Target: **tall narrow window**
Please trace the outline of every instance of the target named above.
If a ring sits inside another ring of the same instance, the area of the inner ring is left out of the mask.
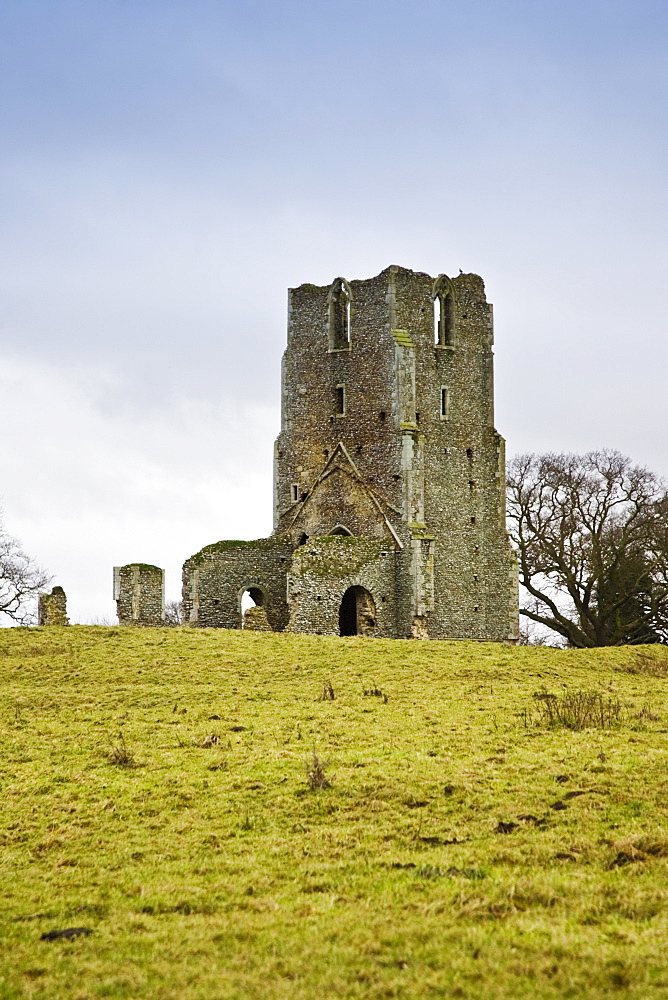
[[[291,497],[293,502],[297,502],[299,499],[299,484],[292,484],[291,489]]]
[[[345,384],[339,384],[336,388],[336,415],[341,416],[345,415],[345,408],[346,404],[345,393]]]
[[[439,275],[434,284],[433,290],[434,316],[434,341],[436,346],[453,346],[455,338],[454,307],[454,300],[452,283],[446,275]]]
[[[350,346],[350,326],[351,302],[350,288],[344,278],[337,278],[333,283],[330,291],[329,304],[330,348],[334,350],[345,349]]]
[[[450,390],[448,387],[441,387],[440,408],[440,415],[442,419],[449,419],[451,397]]]

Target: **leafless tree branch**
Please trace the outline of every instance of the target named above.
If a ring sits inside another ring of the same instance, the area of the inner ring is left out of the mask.
[[[507,473],[509,529],[518,553],[520,582],[529,596],[520,614],[554,630],[573,646],[583,647],[668,640],[668,495],[665,484],[649,470],[633,465],[628,458],[615,451],[601,451],[580,455],[567,454],[521,455],[512,460]]]

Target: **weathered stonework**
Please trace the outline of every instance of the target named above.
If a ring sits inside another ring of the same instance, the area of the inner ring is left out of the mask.
[[[163,625],[165,620],[164,584],[164,570],[152,565],[136,563],[114,568],[114,598],[116,602],[119,625],[148,626]]]
[[[366,282],[336,279],[329,288],[306,284],[290,291],[287,348],[283,358],[281,431],[275,449],[273,537],[252,542],[221,542],[207,547],[184,564],[183,595],[186,618],[192,625],[234,628],[267,625],[274,630],[395,637],[517,640],[517,581],[514,560],[505,529],[505,443],[493,426],[492,308],[486,301],[482,279],[472,274],[434,277],[392,266]],[[242,616],[241,599],[248,590],[259,607]]]
[[[67,614],[66,601],[66,595],[62,587],[56,585],[52,590],[50,594],[44,593],[38,594],[38,626],[66,626],[70,624]]]

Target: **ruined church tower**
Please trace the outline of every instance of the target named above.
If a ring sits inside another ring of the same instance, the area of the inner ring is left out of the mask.
[[[514,641],[517,635],[517,585],[514,561],[505,528],[505,443],[494,428],[492,307],[486,300],[482,279],[474,274],[434,277],[392,265],[372,279],[349,282],[339,277],[329,286],[303,285],[289,292],[288,337],[282,371],[282,424],[275,451],[273,537],[255,542],[220,542],[201,551],[184,566],[184,598],[193,624],[244,625],[240,602],[243,592],[250,592],[263,612],[248,619],[265,627],[303,632],[425,638],[463,638]]]

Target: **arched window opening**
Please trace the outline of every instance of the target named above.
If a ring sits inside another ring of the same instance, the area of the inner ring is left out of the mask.
[[[309,536],[305,533],[302,533],[298,541],[297,546],[298,547],[305,545],[307,541]]]
[[[343,525],[338,525],[330,532],[330,536],[352,536],[352,532]]]
[[[451,280],[445,275],[440,275],[435,281],[433,291],[434,321],[434,341],[436,346],[453,346],[455,337],[454,320],[454,300]]]
[[[360,586],[349,587],[344,594],[341,602],[339,614],[339,632],[341,636],[353,636],[357,635],[370,636],[374,634],[376,625],[376,610],[372,595],[364,588]]]
[[[253,586],[247,588],[242,592],[240,601],[241,607],[242,629],[258,631],[271,631],[267,618],[265,604],[265,596],[263,592],[260,588]]]
[[[351,310],[350,303],[351,299],[349,286],[344,278],[337,278],[332,285],[330,293],[330,347],[335,350],[348,348],[350,344],[350,320]]]

